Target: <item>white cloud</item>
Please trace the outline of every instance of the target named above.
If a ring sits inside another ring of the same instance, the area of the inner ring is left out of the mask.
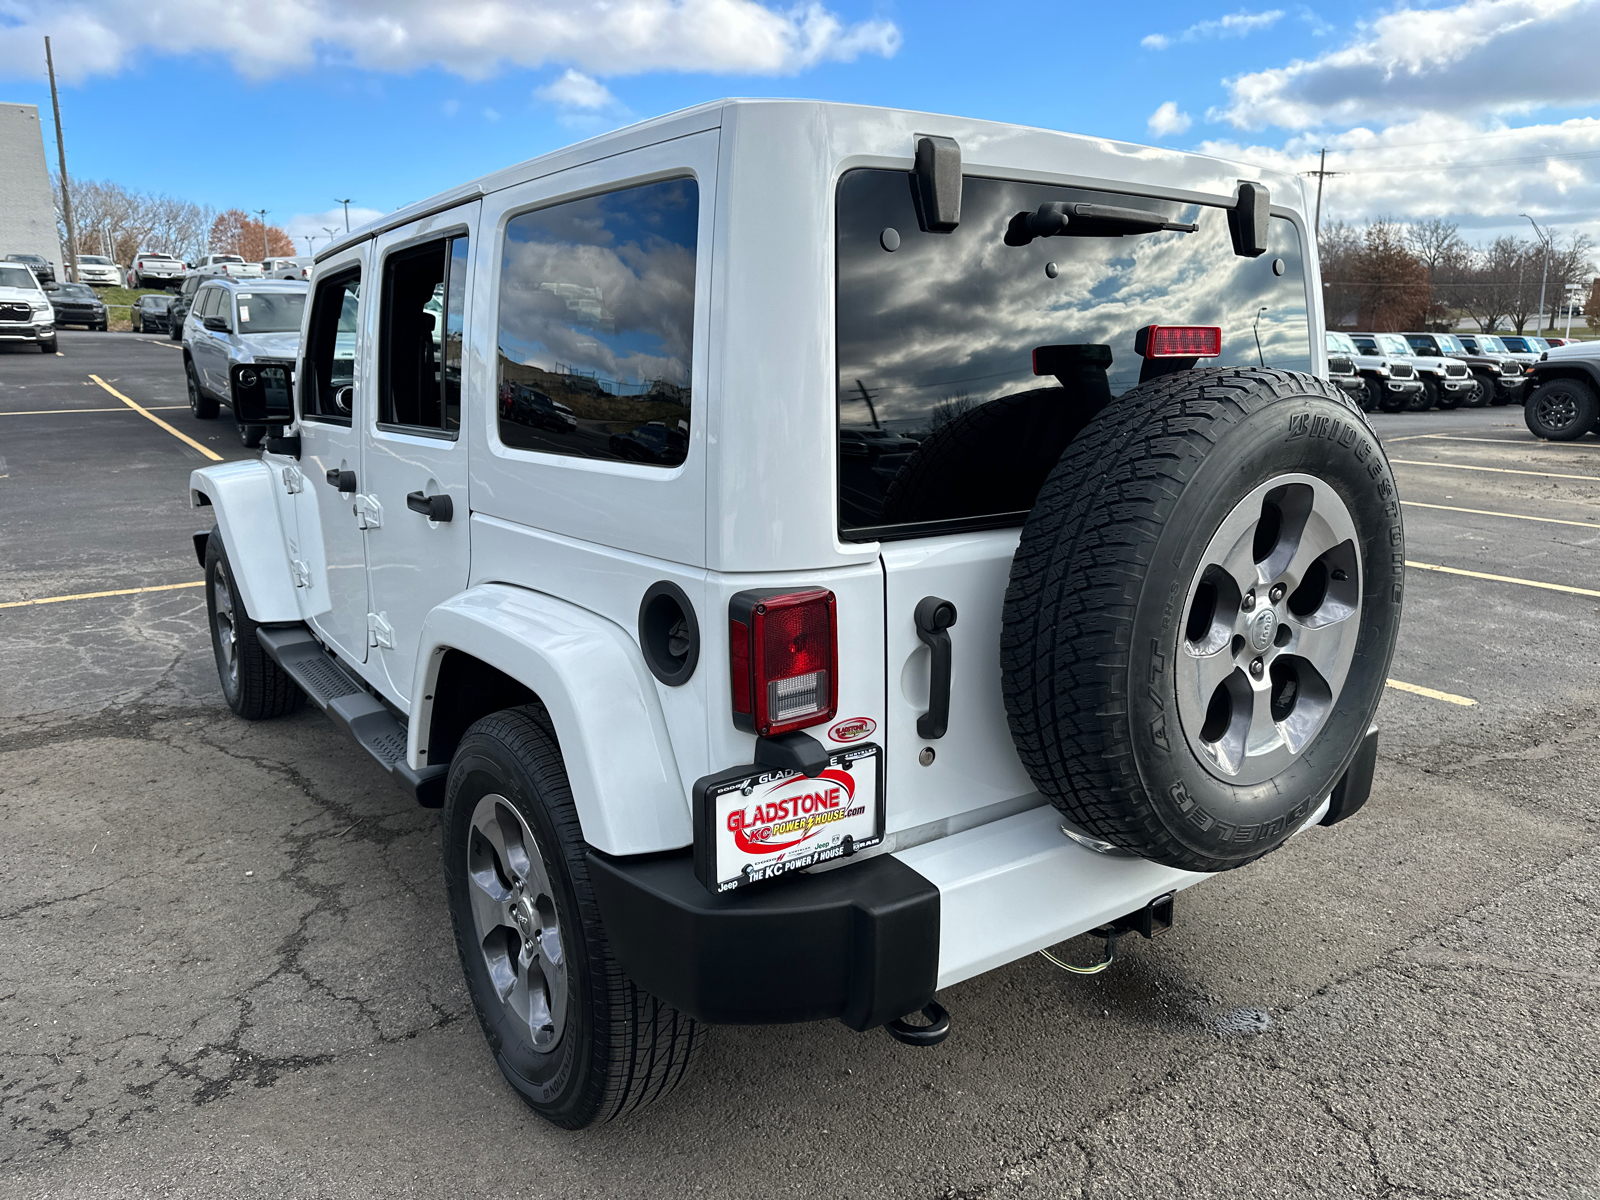
[[[1350,44],[1312,59],[1227,80],[1231,102],[1207,115],[1249,130],[1275,125],[1294,130],[1324,124],[1403,120],[1430,113],[1463,115],[1528,112],[1544,106],[1569,107],[1600,102],[1600,0],[1469,0],[1448,8],[1399,8],[1361,26]]]
[[[535,97],[571,109],[598,110],[616,107],[618,102],[615,96],[602,84],[593,78],[575,70],[569,69],[552,83],[536,90]]]
[[[1504,233],[1532,233],[1519,213],[1528,212],[1563,235],[1584,231],[1600,240],[1600,117],[1580,118],[1557,123],[1490,129],[1454,116],[1433,115],[1379,129],[1357,128],[1339,134],[1293,137],[1282,148],[1214,140],[1200,144],[1200,152],[1302,174],[1317,168],[1320,147],[1328,146],[1327,170],[1340,173],[1325,181],[1323,218],[1362,221],[1383,215],[1401,218],[1444,217],[1458,222],[1472,240]],[[1314,180],[1308,180],[1308,194],[1314,194]]]
[[[1169,101],[1161,104],[1149,118],[1147,124],[1150,132],[1159,137],[1182,134],[1190,128],[1193,119],[1185,112],[1179,111],[1175,102]]]
[[[1164,50],[1176,42],[1191,42],[1216,38],[1241,37],[1270,28],[1284,16],[1283,10],[1270,10],[1255,14],[1242,10],[1216,19],[1209,19],[1193,24],[1179,34],[1171,36],[1159,33],[1149,34],[1141,40],[1141,46],[1147,49]]]
[[[433,65],[470,79],[486,78],[507,65],[532,68],[554,62],[570,63],[592,75],[625,75],[659,70],[788,76],[825,61],[850,61],[867,54],[891,57],[902,43],[899,27],[881,18],[848,25],[817,1],[778,9],[753,0],[524,0],[517,4],[480,0],[443,5],[433,0],[260,0],[245,6],[233,0],[171,0],[153,5],[144,0],[5,0],[0,5],[0,75],[33,79],[43,76],[38,47],[43,34],[52,34],[57,73],[68,82],[119,72],[135,54],[221,54],[246,76],[261,79],[335,60],[369,70],[408,71]]]
[[[501,119],[501,114],[495,109],[491,107],[485,107],[482,111],[483,118],[492,123],[497,122]]]
[[[442,111],[446,116],[453,117],[459,112],[460,106],[459,100],[455,99],[449,99],[444,102],[441,107]]]
[[[343,206],[337,205],[321,212],[295,214],[280,225],[294,239],[298,252],[305,253],[306,236],[312,236],[316,248],[326,245],[330,237],[326,230],[333,229],[341,236],[345,229],[345,219]],[[349,229],[355,229],[385,214],[380,210],[352,205],[349,211]]]

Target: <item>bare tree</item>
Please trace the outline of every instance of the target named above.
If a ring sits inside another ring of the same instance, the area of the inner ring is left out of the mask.
[[[1600,276],[1591,281],[1589,295],[1583,310],[1588,328],[1600,334]]]
[[[74,184],[74,205],[80,253],[103,255],[126,267],[140,251],[161,252],[187,258],[203,248],[204,236],[215,214],[209,208],[163,195],[137,192],[108,181],[77,180]],[[58,226],[64,241],[64,223],[58,179],[54,180]]]
[[[1460,234],[1458,225],[1442,218],[1431,218],[1407,225],[1403,238],[1405,247],[1426,269],[1431,299],[1428,315],[1429,325],[1447,330],[1452,323],[1450,316],[1453,298],[1441,294],[1446,277],[1458,275],[1469,256],[1470,248]]]
[[[1588,234],[1576,233],[1563,246],[1558,239],[1552,247],[1549,272],[1548,295],[1555,298],[1549,305],[1549,330],[1555,329],[1555,314],[1567,293],[1567,288],[1586,283],[1594,274],[1595,244]]]

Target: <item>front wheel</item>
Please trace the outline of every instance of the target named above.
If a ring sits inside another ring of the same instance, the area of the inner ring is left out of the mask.
[[[57,338],[53,336],[47,340],[42,340],[38,342],[39,347],[42,353],[49,355],[57,352]]]
[[[1423,379],[1421,392],[1413,393],[1406,407],[1406,411],[1426,411],[1431,409],[1438,403],[1440,391],[1438,384],[1433,379]]]
[[[1369,379],[1369,389],[1376,393],[1376,407],[1381,411],[1387,413],[1398,413],[1406,407],[1407,399],[1406,394],[1389,390],[1380,379]]]
[[[241,444],[246,448],[254,449],[260,446],[266,432],[266,426],[239,424],[237,428]]]
[[[1600,399],[1590,387],[1579,379],[1559,378],[1540,385],[1525,403],[1525,422],[1529,431],[1539,437],[1554,441],[1570,441],[1578,439],[1595,427],[1600,415]]]
[[[225,699],[236,714],[249,720],[279,717],[300,709],[306,695],[260,645],[256,637],[257,623],[251,618],[243,602],[223,546],[219,530],[213,529],[206,542],[205,590],[216,665]]]
[[[1178,869],[1213,873],[1250,863],[1283,843],[1309,819],[1353,761],[1382,696],[1399,626],[1403,580],[1403,529],[1392,473],[1371,427],[1326,382],[1309,375],[1260,369],[1213,368],[1174,373],[1126,392],[1098,414],[1066,450],[1042,487],[1022,531],[1004,604],[1001,655],[1003,693],[1014,744],[1036,787],[1091,837]]]
[[[470,727],[451,760],[443,822],[444,872],[449,905],[468,990],[501,1073],[529,1106],[557,1125],[576,1129],[637,1110],[669,1094],[685,1078],[705,1033],[696,1022],[636,987],[613,959],[588,875],[587,850],[553,730],[543,707],[533,706],[494,713]]]
[[[192,360],[186,360],[185,368],[189,405],[193,416],[199,419],[215,419],[220,411],[218,402],[204,393]]]

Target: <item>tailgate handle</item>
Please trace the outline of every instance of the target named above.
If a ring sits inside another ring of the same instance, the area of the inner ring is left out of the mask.
[[[951,680],[951,641],[948,629],[956,623],[957,613],[953,603],[930,595],[919,601],[913,613],[919,639],[929,647],[932,655],[929,710],[917,719],[917,731],[922,740],[942,739],[948,728]]]

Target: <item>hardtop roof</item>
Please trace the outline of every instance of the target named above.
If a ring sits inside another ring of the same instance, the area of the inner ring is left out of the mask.
[[[831,109],[857,116],[864,111],[875,111],[897,124],[906,124],[908,119],[924,118],[935,127],[955,122],[981,131],[1030,131],[1074,140],[1132,155],[1160,154],[1178,168],[1186,164],[1231,165],[1240,169],[1238,178],[1270,180],[1277,194],[1291,185],[1298,190],[1303,183],[1297,176],[1232,160],[1053,129],[878,106],[801,99],[725,98],[655,117],[513,164],[400,208],[332,240],[314,255],[316,263],[381,233],[507,187],[632,150],[723,125],[726,111],[733,108],[807,108],[819,116]],[[905,157],[910,158],[913,150],[908,143]]]

